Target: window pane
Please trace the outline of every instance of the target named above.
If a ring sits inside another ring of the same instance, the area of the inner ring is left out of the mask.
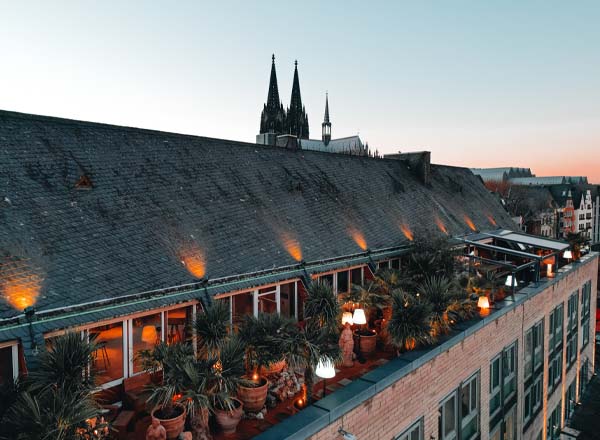
[[[333,274],[327,274],[329,275],[324,275],[320,277],[319,278],[320,282],[326,284],[327,284],[332,287],[333,285]]]
[[[161,339],[161,315],[160,313],[133,319],[132,330],[133,352],[134,357],[133,362],[133,372],[137,373],[142,371],[141,361],[138,357],[138,353],[142,350],[151,350]]]
[[[288,283],[280,285],[280,309],[282,316],[291,318],[295,317],[295,282]]]
[[[90,340],[95,340],[99,347],[94,355],[94,359],[93,366],[96,372],[96,383],[100,385],[123,377],[123,325],[121,321],[113,324],[97,327],[89,329],[89,334]]]
[[[349,288],[349,286],[348,271],[337,272],[337,285],[338,293],[344,293],[348,292]]]
[[[232,311],[234,327],[240,324],[243,319],[244,315],[253,315],[253,295],[251,291],[246,293],[238,294],[231,297],[232,305]]]
[[[469,387],[470,386],[466,385],[461,389],[461,410],[462,416],[463,418],[468,416],[470,412],[470,396]]]
[[[166,312],[167,326],[167,332],[166,337],[169,344],[191,340],[191,330],[192,306],[175,309]]]
[[[13,381],[13,369],[12,350],[11,346],[0,349],[0,384],[8,383]]]
[[[362,284],[362,268],[356,268],[351,270],[351,280],[352,284],[354,284],[358,285]]]
[[[277,313],[276,292],[271,293],[259,295],[258,300],[258,313]]]
[[[455,430],[455,420],[456,418],[455,413],[456,409],[455,400],[454,396],[445,402],[444,407],[444,436],[447,437]]]

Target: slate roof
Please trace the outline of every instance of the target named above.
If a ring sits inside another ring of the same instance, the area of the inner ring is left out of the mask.
[[[512,207],[513,211],[513,215],[519,215],[527,218],[535,215],[541,212],[552,211],[558,206],[553,197],[553,195],[549,188],[540,186],[518,185],[513,185],[511,188],[511,198],[514,202]]]
[[[588,184],[587,177],[583,176],[542,176],[538,177],[518,177],[510,179],[511,183],[521,185],[550,185],[573,184]]]
[[[8,266],[39,277],[39,295],[35,304],[36,310],[43,311],[197,282],[203,273],[212,279],[278,268],[298,263],[290,254],[310,262],[363,252],[352,238],[361,235],[371,250],[409,244],[399,227],[404,222],[418,234],[439,234],[435,220],[441,220],[452,235],[466,232],[465,214],[481,229],[491,229],[490,215],[499,227],[510,228],[513,222],[500,204],[468,169],[436,165],[431,168],[431,184],[427,187],[399,161],[262,146],[231,141],[0,111],[0,258]],[[23,311],[0,299],[0,319],[12,317]],[[0,264],[0,277],[7,277],[6,273]]]

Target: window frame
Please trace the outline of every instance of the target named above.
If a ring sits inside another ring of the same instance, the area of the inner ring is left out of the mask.
[[[418,429],[418,440],[423,440],[424,434],[424,423],[423,416],[406,428],[399,434],[393,437],[393,440],[410,440],[413,432]]]

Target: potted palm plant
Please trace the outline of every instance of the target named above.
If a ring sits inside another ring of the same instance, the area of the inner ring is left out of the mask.
[[[50,346],[40,353],[38,366],[29,372],[28,376],[14,384],[6,385],[6,391],[12,391],[7,400],[2,400],[0,407],[0,431],[4,438],[35,439],[50,438],[60,440],[69,440],[75,438],[90,438],[99,439],[108,438],[108,426],[100,416],[100,408],[93,396],[94,384],[94,370],[89,367],[99,346],[93,341],[84,340],[79,333],[68,333],[52,338]],[[92,426],[91,420],[97,421]]]
[[[420,345],[425,345],[435,342],[431,334],[430,318],[431,306],[429,303],[417,300],[415,297],[399,289],[391,292],[392,310],[392,315],[387,327],[387,329],[391,342],[396,349],[396,353],[399,354],[404,351],[409,351]]]
[[[460,296],[456,293],[454,283],[444,276],[435,275],[425,279],[420,285],[418,289],[418,293],[420,301],[427,301],[431,306],[430,321],[432,336],[436,337],[439,335],[448,333],[450,329],[450,321],[448,317],[448,308]]]
[[[344,296],[344,300],[347,304],[358,305],[358,309],[363,310],[363,313],[357,313],[355,307],[355,315],[365,315],[366,327],[355,330],[354,334],[358,337],[360,353],[364,356],[368,356],[375,351],[377,340],[377,332],[368,328],[372,311],[376,309],[382,310],[390,304],[390,296],[386,293],[382,293],[381,286],[381,282],[375,281],[369,281],[364,286],[358,285],[353,285],[349,293]]]

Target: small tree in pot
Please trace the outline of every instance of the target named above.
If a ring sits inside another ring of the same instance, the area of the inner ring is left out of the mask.
[[[426,302],[417,300],[415,297],[401,290],[396,290],[391,293],[392,307],[392,315],[387,328],[391,342],[396,348],[398,354],[404,351],[409,351],[420,345],[427,345],[432,343],[436,340],[431,335],[430,317],[431,309],[431,305]]]

